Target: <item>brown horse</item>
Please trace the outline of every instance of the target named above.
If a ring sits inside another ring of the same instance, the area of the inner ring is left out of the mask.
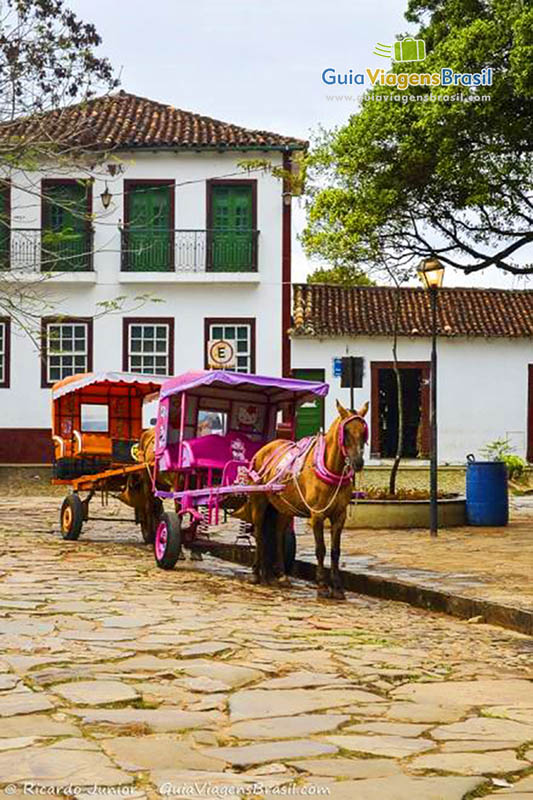
[[[353,490],[353,474],[362,470],[364,463],[363,453],[368,434],[367,426],[364,417],[368,410],[368,402],[358,411],[348,411],[337,401],[338,415],[326,433],[298,445],[282,440],[276,440],[261,448],[254,457],[250,470],[254,481],[261,484],[284,484],[284,490],[251,494],[246,504],[234,515],[253,523],[256,540],[256,556],[253,568],[253,583],[268,579],[265,555],[264,524],[269,505],[276,509],[276,553],[274,572],[281,585],[288,582],[284,567],[284,537],[293,517],[304,517],[310,519],[316,543],[318,597],[344,598],[339,566],[341,536]],[[324,523],[327,518],[331,523],[331,590],[327,583],[324,564],[325,551]]]

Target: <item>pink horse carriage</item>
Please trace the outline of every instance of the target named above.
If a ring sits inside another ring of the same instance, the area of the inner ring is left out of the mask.
[[[241,505],[252,492],[280,492],[283,486],[257,484],[250,480],[250,464],[253,457],[266,443],[280,437],[280,428],[288,439],[295,439],[296,410],[302,403],[327,394],[329,384],[285,378],[276,378],[222,371],[189,372],[164,382],[161,388],[155,434],[155,459],[152,476],[154,497],[174,501],[175,511],[162,513],[157,527],[154,550],[157,564],[164,569],[172,569],[178,560],[182,547],[198,550],[209,549],[208,526],[219,524],[225,509],[234,509]],[[295,556],[295,538],[292,527],[286,532],[285,551],[287,573]],[[265,520],[265,525],[275,525],[275,509]]]

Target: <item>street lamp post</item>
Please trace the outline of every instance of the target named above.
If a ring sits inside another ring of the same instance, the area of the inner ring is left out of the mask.
[[[438,317],[438,290],[442,285],[444,274],[444,268],[437,258],[433,257],[422,260],[418,268],[418,274],[423,286],[430,292],[432,342],[431,355],[430,396],[430,419],[431,441],[430,464],[430,536],[437,537],[438,532],[438,439],[437,416],[437,339]]]

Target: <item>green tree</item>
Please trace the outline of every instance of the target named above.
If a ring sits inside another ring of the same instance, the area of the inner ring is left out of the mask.
[[[442,67],[473,73],[492,67],[493,86],[471,87],[411,87],[404,90],[376,85],[365,93],[360,110],[341,129],[323,135],[311,154],[309,164],[308,224],[302,239],[308,253],[325,257],[336,264],[366,263],[379,266],[384,261],[395,270],[435,253],[443,263],[471,273],[492,265],[514,274],[533,274],[530,252],[533,234],[533,6],[530,0],[410,0],[405,18],[420,27],[415,35],[425,40],[428,55],[423,62],[393,63],[391,73],[439,72]],[[448,102],[437,98],[462,93],[471,102]],[[407,100],[410,94],[420,99]]]
[[[374,283],[365,272],[352,265],[339,265],[330,268],[324,267],[318,268],[308,276],[307,281],[312,284],[331,284],[345,287],[362,286],[372,286]]]
[[[95,153],[94,147],[72,146],[72,137],[83,140],[82,122],[64,126],[64,134],[51,136],[46,126],[51,113],[57,120],[69,105],[86,101],[97,92],[114,88],[118,83],[109,60],[96,54],[102,39],[93,25],[78,18],[62,0],[3,0],[0,9],[0,190],[23,188],[27,202],[39,207],[43,199],[40,170],[45,163],[53,163],[55,169],[67,171],[72,168],[90,178],[94,172],[94,166],[108,157],[109,153]],[[39,261],[34,267],[34,280],[28,281],[26,276],[6,268],[9,264],[10,221],[9,212],[4,209],[0,215],[0,315],[10,317],[16,326],[26,332],[38,346],[40,342],[40,317],[55,310],[55,299],[42,290],[51,277],[48,268],[55,258],[54,243],[68,235],[67,231],[51,236],[43,235],[40,248],[35,248]],[[107,312],[122,302],[122,297],[109,304],[99,304],[96,314]]]

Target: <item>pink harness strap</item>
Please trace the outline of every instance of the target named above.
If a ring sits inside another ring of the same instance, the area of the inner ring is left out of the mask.
[[[275,464],[275,472],[273,476],[265,485],[267,486],[273,483],[279,483],[290,477],[298,476],[302,469],[309,451],[314,447],[313,460],[313,465],[316,476],[326,484],[338,487],[347,485],[351,483],[355,474],[353,469],[344,469],[342,473],[335,473],[326,466],[325,460],[326,456],[325,435],[320,432],[319,435],[307,437],[297,442],[284,441],[270,455],[260,469],[256,472],[254,465],[255,455],[252,459],[248,472],[249,476],[253,483],[259,483],[268,470]],[[364,443],[368,438],[368,428],[364,419],[356,413],[342,420],[339,425],[339,444],[343,457],[347,459],[347,453],[344,443],[344,428],[350,421],[357,420],[362,421],[364,428]]]
[[[340,474],[332,472],[325,464],[325,436],[322,434],[318,434],[317,441],[314,453],[314,468],[316,476],[322,481],[329,485],[348,485],[353,480],[354,470],[350,469]]]
[[[342,474],[335,473],[328,469],[325,463],[325,438],[323,434],[319,434],[317,438],[317,443],[314,455],[314,463],[315,473],[319,479],[329,485],[342,486],[347,485],[352,482],[355,473],[353,469],[345,470]],[[338,431],[338,440],[342,455],[347,459],[347,452],[344,442],[345,430],[345,426],[349,423],[355,420],[362,422],[364,443],[368,441],[368,427],[364,418],[357,414],[353,414],[341,420]]]

